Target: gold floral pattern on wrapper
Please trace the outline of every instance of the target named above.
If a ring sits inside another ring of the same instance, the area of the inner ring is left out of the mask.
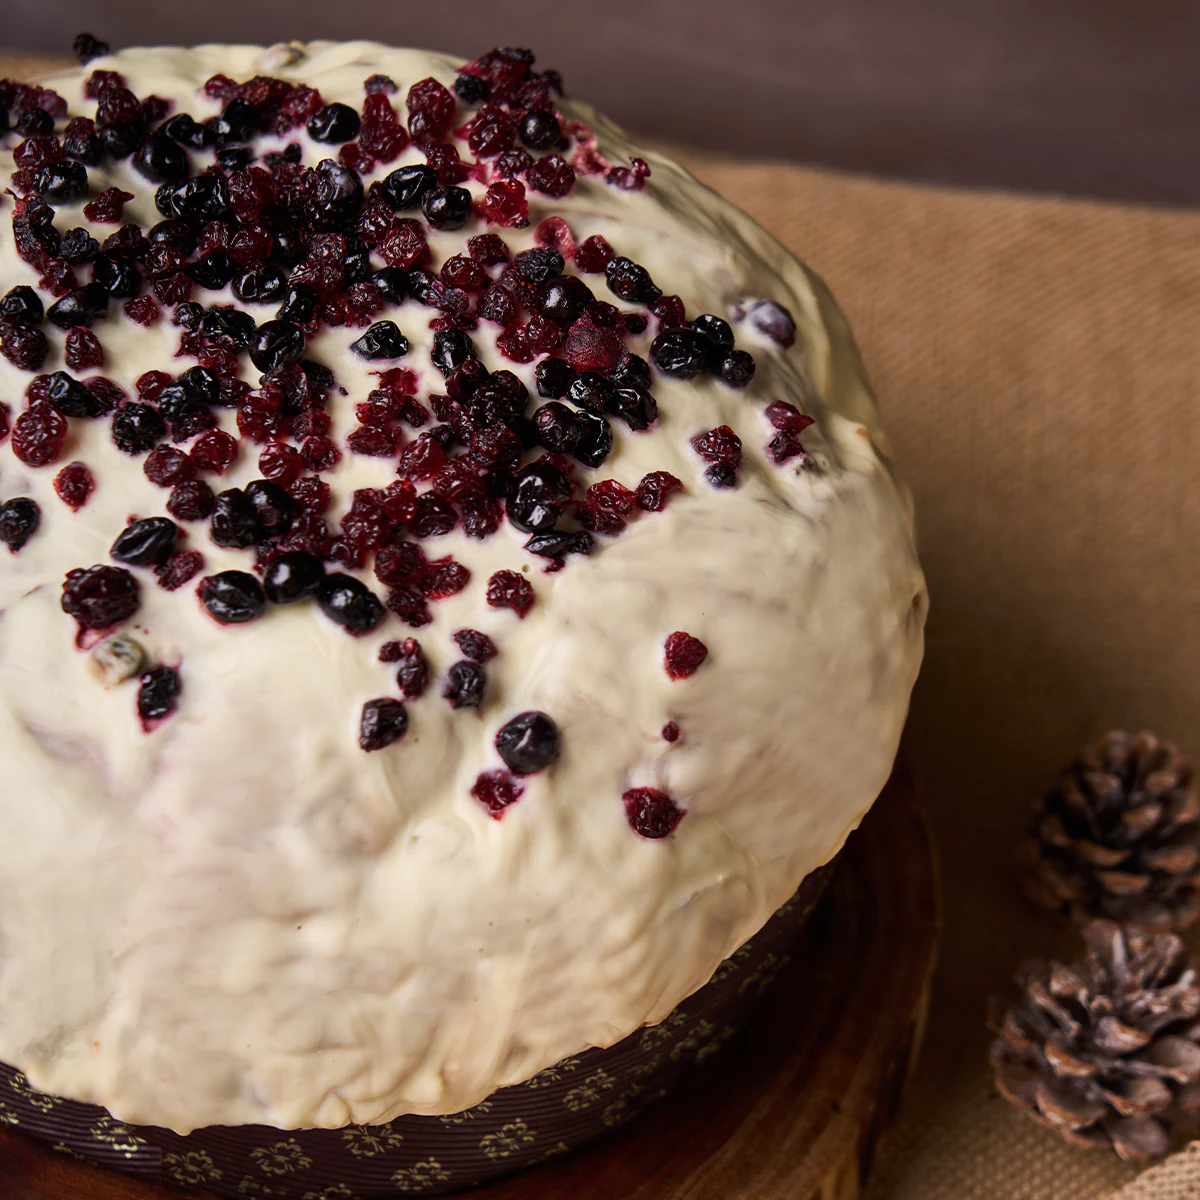
[[[432,1195],[468,1187],[563,1154],[628,1121],[668,1091],[680,1073],[716,1055],[730,1041],[760,995],[786,966],[797,929],[811,910],[830,870],[822,869],[752,939],[721,964],[710,981],[661,1022],[638,1031],[612,1047],[568,1057],[519,1084],[501,1090],[466,1111],[438,1117],[404,1117],[385,1125],[290,1131],[254,1126],[201,1130],[183,1137],[162,1129],[125,1125],[100,1109],[38,1092],[20,1072],[0,1063],[0,1125],[13,1125],[67,1154],[167,1183],[236,1200],[371,1200],[390,1195]]]

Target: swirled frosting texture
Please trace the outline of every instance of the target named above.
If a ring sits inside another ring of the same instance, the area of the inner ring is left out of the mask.
[[[65,572],[101,562],[130,515],[162,515],[165,495],[110,440],[107,421],[73,421],[62,462],[80,458],[96,473],[96,495],[77,515],[52,493],[53,466],[31,470],[0,443],[0,498],[32,496],[43,509],[42,527],[17,556],[0,548],[0,1058],[20,1066],[38,1088],[105,1105],[120,1119],[187,1130],[216,1122],[329,1127],[460,1110],[566,1056],[662,1019],[839,847],[878,794],[891,766],[921,654],[925,603],[907,493],[891,469],[869,390],[846,325],[824,286],[763,230],[666,159],[647,153],[653,176],[639,193],[584,177],[562,201],[530,194],[533,227],[501,231],[514,251],[530,246],[538,219],[557,211],[580,240],[598,233],[696,311],[726,316],[759,365],[749,389],[656,376],[660,421],[645,434],[616,428],[613,456],[588,479],[614,478],[632,488],[648,470],[672,471],[686,490],[558,573],[545,574],[509,524],[482,542],[451,532],[426,547],[468,565],[472,584],[433,606],[434,623],[418,633],[436,675],[403,740],[373,755],[358,749],[355,726],[364,700],[397,692],[377,647],[408,632],[392,617],[365,639],[352,639],[310,604],[274,609],[251,626],[220,627],[190,591],[165,593],[141,570],[143,605],[128,631],[185,678],[178,712],[147,734],[135,715],[135,685],[102,688],[58,603]],[[217,71],[242,80],[263,69],[359,107],[364,77],[382,71],[404,89],[429,74],[451,86],[457,60],[368,43],[316,43],[289,54],[245,46],[128,50],[91,65],[122,72],[137,95],[160,94],[199,119],[219,109],[198,90]],[[478,772],[500,766],[492,741],[501,723],[526,708],[551,713],[561,729],[563,754],[497,822],[469,793]],[[146,369],[170,369],[180,330],[110,318],[96,327],[108,354],[104,373],[127,388]],[[488,633],[499,647],[482,710],[453,711],[440,696],[440,676],[459,655],[449,635],[465,625]],[[324,329],[307,354],[331,366],[350,396],[333,398],[333,437],[343,439],[373,378],[347,347],[360,330]],[[741,435],[746,460],[735,490],[711,489],[688,438],[723,423]],[[686,813],[672,837],[650,842],[631,830],[620,797],[637,785],[666,790]],[[803,438],[812,461],[774,466],[762,449],[772,434],[762,410],[777,398],[816,418]],[[429,311],[409,301],[390,313],[414,347],[403,365],[422,370],[422,394],[442,386],[429,364]],[[537,598],[526,620],[484,603],[487,576],[502,568],[525,571]],[[394,480],[394,461],[347,455],[329,478],[343,512],[353,490]],[[793,311],[798,340],[785,351],[736,316],[764,296]],[[136,193],[126,218],[153,224],[153,192],[124,161],[90,170],[92,194],[114,184]],[[677,629],[701,638],[710,656],[694,677],[673,682],[662,668],[663,639]],[[0,270],[6,286],[37,281],[15,252],[7,198],[0,227]],[[608,159],[626,163],[634,148],[592,112],[565,101],[563,109],[590,122]],[[188,531],[211,571],[247,567],[245,552],[217,548],[198,524]],[[0,397],[19,412],[30,376],[0,359]],[[45,81],[86,116],[82,71]],[[259,473],[246,446],[221,486],[243,485]],[[462,248],[460,235],[430,234],[435,263]],[[488,368],[508,367],[483,329],[473,335]],[[62,366],[63,333],[49,326],[49,372]],[[83,223],[82,203],[58,209],[59,228]],[[295,132],[310,164],[329,152]],[[683,731],[674,744],[659,733],[669,719]]]

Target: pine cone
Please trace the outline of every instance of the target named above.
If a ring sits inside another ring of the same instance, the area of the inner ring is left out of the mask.
[[[1183,930],[1200,915],[1200,804],[1192,787],[1192,768],[1177,748],[1149,733],[1110,732],[1083,750],[1035,809],[1023,878],[1026,892],[1041,906],[1059,911],[1079,925],[1093,918],[1108,918],[1147,931]]]
[[[1023,996],[1006,1009],[993,999],[989,1025],[998,1036],[989,1051],[997,1088],[1008,1101],[1073,1144],[1087,1148],[1112,1147],[1126,1161],[1139,1161],[1163,1155],[1169,1147],[1169,1126],[1200,1114],[1200,1023],[1200,987],[1180,937],[1173,934],[1153,935],[1124,930],[1111,921],[1094,921],[1082,931],[1088,952],[1083,964],[1035,963],[1024,967],[1018,977]]]

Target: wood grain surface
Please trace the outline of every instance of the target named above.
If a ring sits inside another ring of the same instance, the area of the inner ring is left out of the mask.
[[[486,1200],[855,1200],[879,1138],[891,1120],[920,1042],[935,956],[938,909],[936,866],[926,820],[906,770],[900,768],[859,831],[851,837],[828,893],[806,927],[790,964],[764,1001],[757,1022],[719,1058],[632,1126],[560,1162],[465,1194]],[[6,1200],[167,1200],[181,1193],[74,1161],[0,1126],[0,1194]]]

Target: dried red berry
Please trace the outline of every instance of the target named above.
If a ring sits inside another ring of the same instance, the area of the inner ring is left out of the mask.
[[[497,234],[482,234],[471,237],[468,241],[468,250],[472,258],[484,266],[494,265],[509,261],[510,253],[507,246]]]
[[[669,496],[672,492],[684,490],[683,484],[676,476],[664,471],[656,471],[647,474],[638,484],[635,494],[638,506],[646,511],[657,512],[665,508]]]
[[[56,476],[53,485],[56,493],[72,510],[77,511],[86,504],[95,487],[95,479],[88,467],[83,462],[72,462],[60,470]]]
[[[664,740],[670,743],[674,743],[678,741],[681,735],[680,729],[677,723],[673,721],[668,721],[663,727],[661,731],[661,735]]]
[[[174,486],[166,504],[167,511],[179,520],[198,521],[207,519],[215,509],[216,498],[212,490],[206,482],[198,480],[182,480]]]
[[[91,221],[101,223],[118,223],[122,221],[125,203],[134,198],[134,194],[112,187],[101,192],[84,206],[84,215]]]
[[[17,418],[13,428],[11,443],[14,455],[29,466],[38,467],[49,465],[59,457],[68,432],[67,420],[47,402],[39,402],[34,404]]]
[[[684,814],[667,794],[657,789],[646,787],[628,789],[622,796],[628,822],[639,835],[648,839],[662,839],[670,835],[678,825]]]
[[[469,569],[450,556],[429,562],[415,578],[417,590],[427,599],[432,600],[444,599],[461,591],[468,585],[471,575]]]
[[[144,464],[144,472],[150,481],[159,487],[173,487],[179,483],[192,480],[195,475],[195,465],[187,453],[175,447],[163,444],[154,448],[147,457]]]
[[[708,657],[708,650],[704,643],[686,632],[676,631],[667,637],[664,644],[664,665],[669,676],[676,680],[691,677]]]
[[[575,185],[575,170],[557,153],[536,161],[525,174],[525,179],[530,188],[537,192],[556,198],[565,197]]]
[[[418,481],[431,478],[445,463],[445,454],[438,442],[428,435],[423,434],[408,445],[400,456],[397,474],[404,478]]]
[[[622,516],[627,515],[634,506],[636,494],[614,480],[603,480],[589,486],[585,495],[586,502],[593,507]]]
[[[80,371],[103,366],[105,359],[103,349],[95,334],[83,326],[76,326],[68,331],[65,341],[64,354],[66,364],[73,370]]]
[[[122,307],[126,315],[132,320],[146,327],[153,326],[160,319],[160,308],[153,298],[147,295],[143,295],[133,299],[126,300]]]
[[[168,591],[174,591],[186,584],[203,569],[205,559],[199,551],[187,551],[174,554],[154,567],[154,572],[160,586]]]
[[[723,425],[696,435],[690,439],[690,444],[699,456],[709,462],[727,466],[735,471],[741,466],[742,444],[740,439],[729,426]]]
[[[454,97],[441,83],[430,77],[413,84],[406,97],[406,106],[410,114],[408,125],[413,140],[420,144],[443,142],[453,123],[456,107]]]
[[[492,818],[498,820],[503,816],[505,810],[522,796],[525,787],[517,777],[507,770],[500,769],[480,773],[471,790],[472,796],[483,804]]]
[[[67,615],[75,618],[83,629],[106,629],[133,616],[140,606],[140,586],[136,578],[127,569],[105,565],[96,565],[86,570],[78,569],[68,572],[63,585],[61,607]]]
[[[406,699],[415,699],[421,696],[426,689],[430,675],[428,663],[418,642],[413,638],[408,638],[399,644],[395,657],[389,660],[398,663],[397,682]]]
[[[364,103],[359,145],[363,152],[385,163],[393,162],[408,145],[409,138],[394,108],[388,100],[385,90],[377,90],[369,93]]]
[[[190,457],[198,469],[221,475],[229,468],[237,453],[238,441],[228,433],[220,430],[212,429],[199,437],[191,448]]]
[[[520,573],[510,570],[501,570],[491,575],[487,587],[487,603],[493,608],[511,608],[522,620],[534,603],[534,592],[528,580]]]
[[[42,367],[49,353],[49,344],[42,330],[37,327],[0,317],[0,353],[17,368],[29,371],[37,371]]]
[[[466,658],[478,663],[485,663],[496,657],[498,651],[492,639],[485,634],[477,630],[465,628],[456,631],[452,634],[452,638]]]
[[[523,228],[529,225],[529,207],[526,199],[524,186],[519,180],[500,180],[491,184],[483,198],[477,202],[477,212],[488,222],[502,227]]]
[[[613,330],[597,323],[590,312],[585,312],[569,329],[562,348],[562,356],[572,368],[579,372],[590,371],[605,375],[616,366],[626,352],[621,340]]]

